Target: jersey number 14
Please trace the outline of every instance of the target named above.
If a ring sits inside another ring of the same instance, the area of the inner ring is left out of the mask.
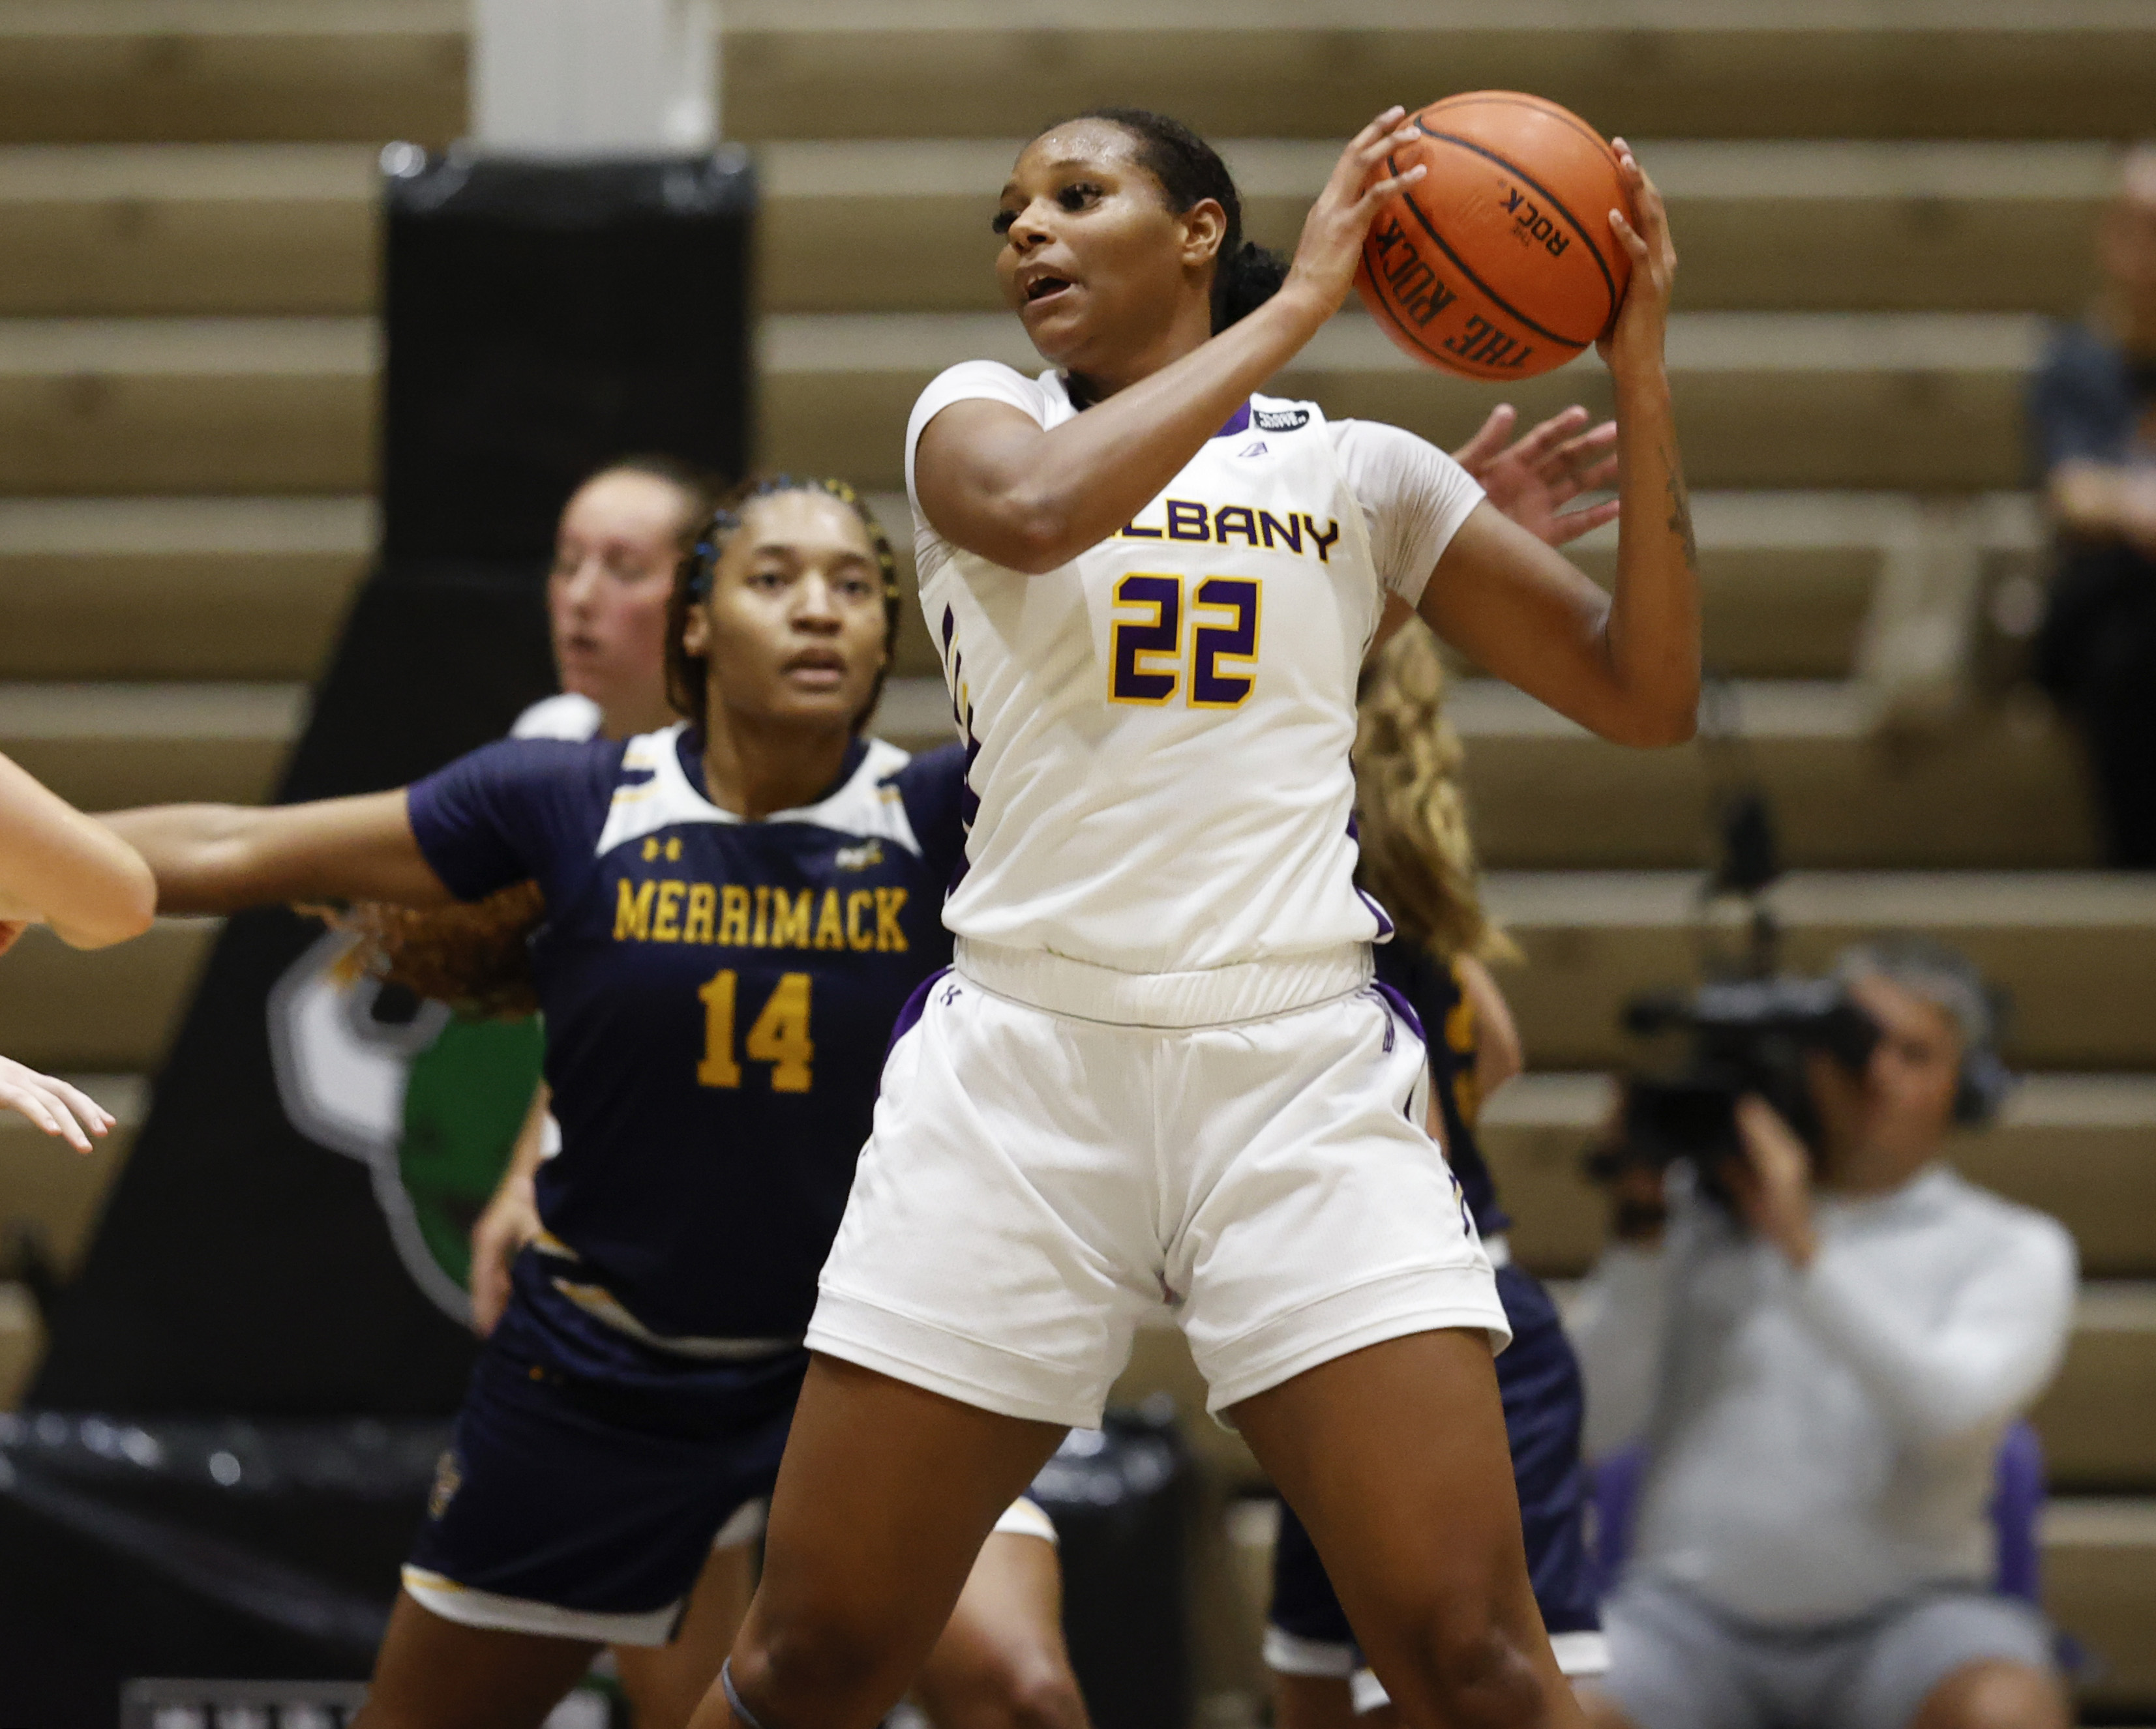
[[[785,972],[747,1033],[744,1053],[750,1060],[773,1065],[769,1084],[774,1092],[802,1093],[811,1089],[814,1045],[809,1034],[812,976],[804,972]],[[730,967],[721,971],[697,991],[705,1008],[705,1050],[696,1072],[700,1085],[732,1090],[742,1086],[743,1070],[734,1049],[738,975]]]

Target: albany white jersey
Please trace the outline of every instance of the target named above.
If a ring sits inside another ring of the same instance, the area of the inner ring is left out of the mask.
[[[1368,943],[1390,935],[1389,921],[1355,885],[1352,766],[1358,674],[1389,587],[1413,603],[1442,548],[1482,495],[1459,466],[1411,434],[1358,422],[1330,426],[1315,405],[1255,396],[1127,526],[1054,572],[1019,573],[950,545],[915,510],[921,600],[968,746],[973,810],[964,871],[945,906],[961,970],[1019,1000],[1091,1018],[1186,1026],[1278,1012],[1353,988],[1368,975]],[[1050,428],[1075,413],[1054,372],[1033,381],[993,362],[970,362],[941,376],[916,403],[907,437],[908,482],[920,432],[943,407],[975,397],[1009,402]]]

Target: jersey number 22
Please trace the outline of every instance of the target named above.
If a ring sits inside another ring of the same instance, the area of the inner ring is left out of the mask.
[[[1184,577],[1176,574],[1131,573],[1117,581],[1113,593],[1116,609],[1147,609],[1145,617],[1116,618],[1111,626],[1109,699],[1114,702],[1158,706],[1169,703],[1183,687]],[[1194,708],[1235,708],[1251,694],[1259,645],[1262,591],[1257,580],[1214,576],[1196,579],[1190,612],[1208,616],[1190,632],[1187,703]]]

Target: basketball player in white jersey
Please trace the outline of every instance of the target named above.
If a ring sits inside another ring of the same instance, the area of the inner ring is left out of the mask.
[[[1659,195],[1620,144],[1636,223],[1612,214],[1634,273],[1604,351],[1615,384],[1622,535],[1614,596],[1491,509],[1452,461],[1408,434],[1256,394],[1342,305],[1373,212],[1420,172],[1362,187],[1401,135],[1390,110],[1345,151],[1284,274],[1240,240],[1239,200],[1214,153],[1173,121],[1113,110],[1051,128],[1020,155],[996,215],[1004,289],[1051,370],[1035,380],[981,362],[952,369],[924,392],[907,433],[923,601],[968,745],[972,821],[964,869],[945,906],[957,963],[919,993],[901,1026],[808,1340],[815,1352],[778,1480],[760,1591],[696,1729],[867,1729],[900,1695],[942,1624],[984,1536],[1070,1425],[1094,1423],[1142,1318],[1164,1306],[1185,1330],[1217,1413],[1237,1426],[1311,1532],[1374,1670],[1409,1725],[1578,1725],[1530,1593],[1491,1355],[1507,1336],[1490,1266],[1424,1119],[1424,1053],[1411,1015],[1369,983],[1385,914],[1355,891],[1350,758],[1357,670],[1391,594],[1491,671],[1609,739],[1660,746],[1691,735],[1699,673],[1697,582],[1661,348],[1675,259]]]

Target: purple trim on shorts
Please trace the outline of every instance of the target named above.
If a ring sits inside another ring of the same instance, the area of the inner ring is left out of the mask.
[[[1372,987],[1390,1010],[1414,1032],[1425,1051],[1424,1065],[1428,1065],[1429,1039],[1419,1015],[1405,995],[1392,984],[1380,980],[1373,980]],[[1414,1121],[1412,1093],[1404,1106],[1404,1113],[1411,1122]],[[1393,1028],[1389,1021],[1384,1049],[1389,1053],[1393,1046]],[[1455,1195],[1460,1192],[1456,1175],[1453,1179]]]
[[[1414,1032],[1428,1050],[1430,1041],[1419,1016],[1406,996],[1391,983],[1373,980],[1373,988]]]
[[[929,994],[935,986],[953,970],[947,966],[934,972],[921,983],[907,998],[900,1010],[886,1047],[886,1060],[898,1042],[917,1024],[923,1015]]]
[[[1379,931],[1373,941],[1379,943],[1389,941],[1396,934],[1397,927],[1380,903],[1373,896],[1358,886],[1356,891],[1359,897],[1378,921]],[[1356,817],[1351,809],[1347,823],[1347,834],[1349,839],[1356,842],[1359,849],[1359,834]]]
[[[1373,941],[1377,942],[1388,942],[1396,935],[1396,926],[1379,902],[1358,887],[1356,891],[1378,922],[1379,931]]]
[[[1247,398],[1216,434],[1213,435],[1216,439],[1236,434],[1248,429],[1251,420],[1251,408]]]

